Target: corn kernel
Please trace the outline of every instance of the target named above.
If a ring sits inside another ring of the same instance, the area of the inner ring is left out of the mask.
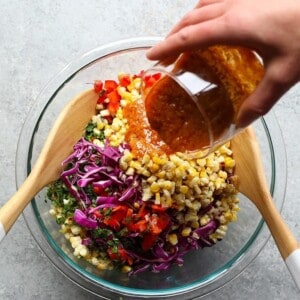
[[[155,173],[157,170],[158,172],[159,166],[157,164],[153,163],[149,168],[150,172]]]
[[[155,194],[155,204],[159,205],[161,203],[160,200],[161,200],[160,193],[158,192],[156,193]]]
[[[227,168],[233,168],[235,165],[235,161],[230,157],[226,157],[224,161],[226,169]]]
[[[79,235],[81,232],[81,227],[76,225],[74,225],[70,227],[72,234],[77,235]]]
[[[125,273],[127,273],[131,271],[132,269],[130,266],[126,265],[125,264],[122,268],[122,272]]]
[[[102,130],[105,126],[106,125],[102,122],[98,122],[97,124],[97,128],[98,130]]]
[[[185,194],[187,194],[189,189],[186,185],[181,185],[179,189],[180,193]]]
[[[186,237],[189,236],[192,230],[191,227],[185,227],[181,232],[182,236]]]
[[[160,191],[160,186],[157,182],[153,182],[150,187],[150,191],[153,193],[156,193]]]
[[[173,245],[177,245],[178,243],[178,238],[176,234],[175,233],[171,233],[173,234],[170,234],[167,236],[167,240]]]
[[[87,247],[84,246],[80,248],[79,253],[80,256],[85,257],[88,255],[88,251]]]

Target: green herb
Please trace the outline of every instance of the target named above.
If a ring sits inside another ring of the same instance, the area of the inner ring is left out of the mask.
[[[114,237],[114,238],[108,241],[107,244],[110,248],[113,254],[114,253],[118,253],[118,248],[120,243],[119,239]]]
[[[73,217],[75,209],[79,207],[77,200],[73,197],[70,194],[65,186],[61,180],[58,180],[48,186],[47,195],[48,198],[51,202],[54,207],[59,208],[60,208],[60,212],[56,218],[56,222],[60,225],[64,224],[66,220]]]
[[[87,140],[90,141],[94,138],[94,128],[96,128],[96,124],[92,122],[89,122],[85,129],[85,135],[84,135]]]
[[[104,228],[98,228],[92,231],[92,236],[95,238],[101,238],[105,239],[112,235],[112,231],[108,229]]]
[[[113,208],[106,208],[108,209],[104,210],[104,216],[107,217],[111,215],[112,209]]]
[[[105,137],[104,130],[95,130],[93,129],[97,128],[97,124],[91,121],[90,121],[87,126],[86,125],[84,137],[89,141],[91,141],[95,138],[99,139],[100,141],[104,141],[105,139]]]

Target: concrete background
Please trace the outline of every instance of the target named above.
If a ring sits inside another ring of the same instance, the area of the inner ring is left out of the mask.
[[[196,1],[180,0],[149,1],[141,0],[91,0],[87,1],[75,0],[45,0],[39,1],[31,0],[0,0],[0,142],[0,206],[15,192],[15,156],[18,137],[25,118],[36,97],[45,84],[69,62],[85,52],[102,44],[120,39],[139,36],[164,36],[175,22],[188,10],[193,7]],[[15,299],[94,299],[91,295],[77,287],[58,272],[38,248],[21,216],[0,247],[0,299],[6,300]],[[260,254],[241,275],[223,288],[204,299],[299,299],[300,296],[271,238]],[[300,86],[296,86],[273,108],[283,132],[288,160],[288,177],[286,201],[282,213],[288,224],[299,240],[300,182],[300,117]]]

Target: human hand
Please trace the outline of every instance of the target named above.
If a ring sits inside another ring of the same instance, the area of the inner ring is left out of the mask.
[[[221,44],[245,46],[254,50],[261,56],[265,69],[264,77],[252,95],[247,98],[240,109],[237,120],[237,126],[244,127],[248,125],[258,117],[268,112],[281,96],[291,88],[300,78],[300,0],[250,0],[201,0],[194,9],[186,14],[172,30],[164,40],[149,50],[146,56],[152,60],[161,60],[171,56],[177,56],[184,51],[195,50],[217,44]]]

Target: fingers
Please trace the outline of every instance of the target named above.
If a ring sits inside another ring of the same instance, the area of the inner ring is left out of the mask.
[[[168,37],[184,28],[189,26],[194,25],[210,20],[214,19],[222,15],[223,13],[223,6],[221,5],[215,5],[211,6],[207,6],[199,8],[196,8],[189,12],[180,20],[178,24],[173,27],[173,28],[167,36]]]
[[[281,81],[274,78],[272,72],[268,72],[264,77],[251,96],[248,97],[242,105],[239,111],[236,122],[236,126],[240,128],[244,128],[251,124],[254,120],[267,113],[272,107],[279,99],[291,86],[290,84],[284,85]]]
[[[200,0],[196,6],[196,8],[206,6],[212,4],[218,3],[221,2],[226,2],[223,0]]]
[[[205,1],[212,3],[209,5],[202,6],[191,11],[184,16],[177,25],[175,25],[164,41],[151,48],[147,53],[148,59],[155,60],[161,60],[170,55],[179,55],[181,52],[195,48],[196,46],[201,47],[202,45],[202,38],[209,38],[207,34],[211,34],[215,26],[218,26],[218,20],[224,12],[223,5],[219,5],[218,3],[223,1],[212,1]],[[210,36],[210,40],[212,40],[213,36]],[[218,32],[216,27],[215,32]],[[212,4],[216,3],[216,5]],[[188,42],[188,44],[184,43]]]
[[[162,60],[170,56],[176,56],[185,51],[193,50],[212,45],[216,43],[228,42],[234,36],[230,34],[230,32],[225,32],[223,24],[222,19],[218,19],[205,22],[195,25],[188,26],[173,34],[168,37],[163,41],[159,43],[155,46],[148,50],[147,55],[148,59],[155,60]]]

